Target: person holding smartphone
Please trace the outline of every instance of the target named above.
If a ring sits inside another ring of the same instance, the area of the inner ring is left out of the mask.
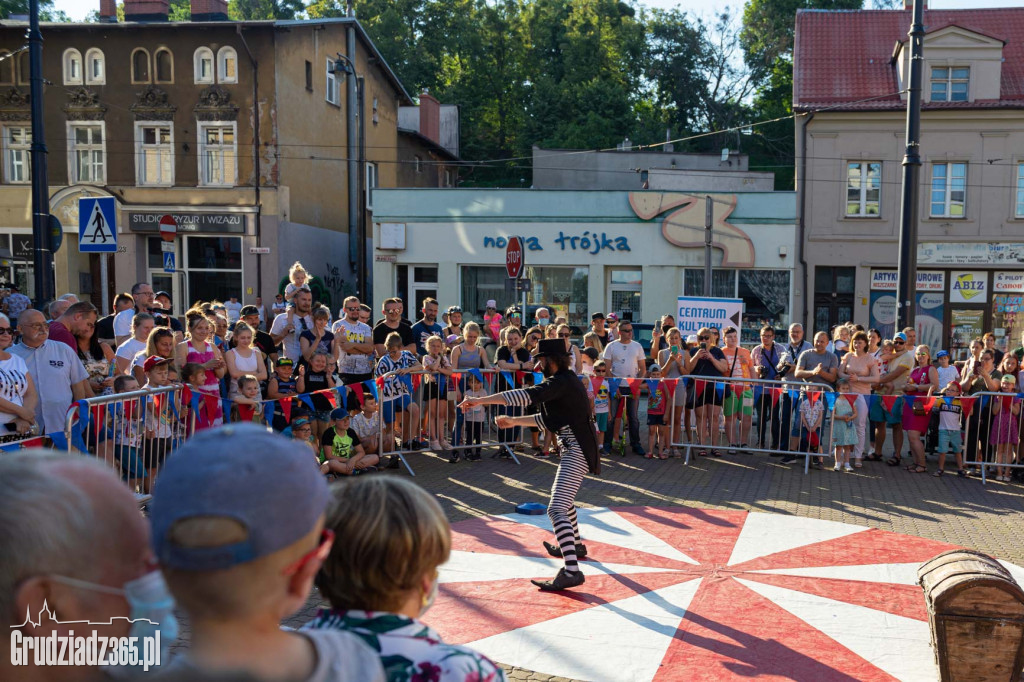
[[[701,446],[698,456],[707,456],[709,445],[711,454],[717,458],[722,454],[715,448],[714,437],[718,432],[718,425],[722,407],[722,399],[717,396],[715,381],[729,371],[729,364],[722,350],[711,343],[712,337],[712,330],[708,328],[701,328],[698,333],[698,350],[691,354],[686,366],[687,373],[695,376],[694,391],[694,406],[697,418],[697,439]]]
[[[687,374],[687,363],[689,356],[687,349],[683,347],[681,332],[677,327],[670,327],[665,334],[665,341],[668,347],[661,350],[657,359],[657,363],[662,369],[663,379],[676,379]],[[682,455],[675,444],[681,443],[681,431],[683,411],[686,401],[686,388],[682,382],[677,382],[676,387],[672,400],[670,423],[672,431],[670,435],[670,454],[677,458]]]

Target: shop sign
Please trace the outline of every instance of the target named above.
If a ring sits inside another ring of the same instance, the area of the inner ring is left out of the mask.
[[[954,271],[950,273],[951,283],[949,300],[954,303],[986,303],[988,298],[987,283],[988,272],[983,271]]]
[[[996,272],[994,276],[993,289],[994,292],[1001,292],[1024,293],[1024,272]]]
[[[677,324],[684,337],[690,334],[696,334],[702,327],[712,327],[721,329],[730,325],[741,329],[741,324],[744,305],[743,299],[714,298],[706,297],[679,297],[677,308]]]
[[[961,243],[923,242],[918,244],[918,264],[939,265],[976,265],[999,264],[1024,264],[1024,243]]]
[[[628,252],[632,250],[625,236],[610,236],[604,232],[598,233],[587,230],[581,235],[566,235],[563,231],[559,231],[557,238],[553,238],[548,246],[553,250],[556,246],[562,251],[578,251],[585,252],[595,255],[603,251],[617,251]],[[545,246],[540,237],[534,236],[525,236],[521,238],[524,250],[533,251],[545,251]],[[483,248],[492,248],[505,249],[508,244],[508,238],[500,236],[496,237],[483,237]]]
[[[945,271],[918,271],[916,290],[941,292],[945,290]],[[872,270],[870,289],[874,291],[896,291],[898,286],[898,270]]]
[[[993,298],[993,313],[998,315],[1019,314],[1024,310],[1024,296],[1016,295],[995,295]]]
[[[33,260],[34,256],[34,243],[32,234],[11,234],[12,242],[12,257],[16,260]]]
[[[241,234],[245,234],[245,214],[239,213],[172,213],[171,215],[177,224],[177,232],[194,233],[199,232]],[[162,217],[169,214],[162,212],[128,212],[128,227],[132,232],[155,233],[160,232],[160,221]]]

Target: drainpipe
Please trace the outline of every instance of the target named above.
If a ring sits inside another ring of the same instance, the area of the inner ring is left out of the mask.
[[[261,175],[260,152],[260,118],[258,91],[258,63],[242,32],[240,24],[236,24],[236,32],[242,43],[250,60],[253,72],[253,84],[252,88],[253,106],[253,156],[255,180],[254,187],[254,199],[256,207],[255,227],[257,246],[261,246],[261,216],[262,210],[260,180]],[[262,255],[257,254],[257,282],[256,291],[258,296],[262,297]]]
[[[805,217],[807,174],[807,130],[816,113],[812,111],[807,114],[801,129],[801,151],[799,185],[800,202],[799,225],[799,238],[798,251],[804,282],[804,312],[803,325],[806,330],[809,322],[809,315],[810,299],[812,295],[810,288],[810,274],[805,255],[805,238],[806,230]]]
[[[361,197],[359,193],[359,180],[360,172],[357,149],[356,109],[357,105],[357,78],[355,72],[356,44],[355,13],[349,6],[349,16],[352,20],[347,27],[346,55],[352,64],[353,73],[346,78],[347,127],[348,191],[349,262],[358,269],[360,246],[364,242],[359,222]],[[365,297],[365,292],[361,290],[357,293],[362,301]]]
[[[358,294],[362,300],[372,300],[372,294],[370,287],[365,245],[366,217],[366,205],[363,198],[365,190],[365,173],[359,173],[359,238],[357,244],[358,251],[356,264],[357,268],[357,280]],[[364,77],[360,76],[358,80],[359,153],[358,162],[360,168],[364,168],[366,159],[365,145],[366,139],[365,82]]]

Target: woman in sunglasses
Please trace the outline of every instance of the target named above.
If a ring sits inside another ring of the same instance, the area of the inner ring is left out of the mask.
[[[718,457],[722,455],[714,446],[714,439],[718,432],[719,419],[722,409],[722,398],[717,397],[715,385],[716,379],[729,370],[729,364],[723,352],[712,341],[712,329],[703,328],[698,331],[698,350],[691,354],[686,364],[686,372],[695,377],[694,389],[695,393],[694,404],[697,420],[697,439],[703,448],[698,452],[698,456],[707,456],[709,445],[713,456]]]

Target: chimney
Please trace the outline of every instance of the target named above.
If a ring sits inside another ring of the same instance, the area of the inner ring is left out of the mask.
[[[419,97],[420,125],[419,133],[438,144],[440,144],[440,102],[426,91],[423,91]]]
[[[904,0],[905,10],[912,10],[913,8],[914,0]],[[928,0],[918,0],[923,3],[923,9],[928,10]]]
[[[124,5],[125,19],[129,22],[166,22],[168,19],[169,7],[169,0],[125,0]],[[116,18],[116,9],[114,17]]]
[[[105,23],[117,23],[116,0],[100,0],[99,21]]]
[[[228,4],[227,0],[191,0],[191,20],[195,22],[228,21]]]

